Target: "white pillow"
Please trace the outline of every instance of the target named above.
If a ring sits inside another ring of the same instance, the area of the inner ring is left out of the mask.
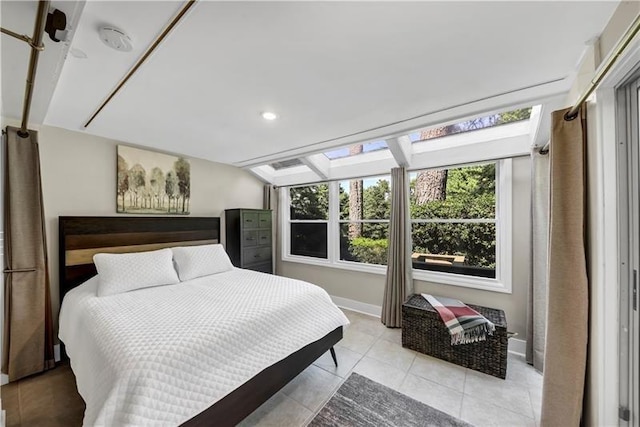
[[[94,255],[93,259],[98,273],[99,279],[97,296],[106,296],[148,287],[175,284],[179,283],[179,279],[173,266],[171,249],[162,249],[156,251],[121,254],[110,254],[102,253]]]
[[[226,252],[221,244],[180,247],[176,247],[172,248],[174,259],[178,272],[181,281],[185,281],[200,277],[219,273],[232,270],[233,266]]]

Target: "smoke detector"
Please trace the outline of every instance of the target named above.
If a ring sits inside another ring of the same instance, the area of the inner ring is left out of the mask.
[[[107,26],[100,28],[99,33],[101,40],[108,46],[118,51],[125,52],[130,52],[133,47],[130,37],[125,33],[121,30],[114,27]]]

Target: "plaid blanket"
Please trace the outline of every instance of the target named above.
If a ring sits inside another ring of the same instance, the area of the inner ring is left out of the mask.
[[[483,316],[460,301],[454,299],[442,297],[436,297],[426,294],[421,294],[437,311],[451,334],[451,345],[466,344],[486,340],[487,335],[492,335],[495,330],[495,325]]]

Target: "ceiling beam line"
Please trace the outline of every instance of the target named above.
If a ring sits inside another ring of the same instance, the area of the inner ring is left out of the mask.
[[[396,162],[399,166],[406,167],[411,164],[412,152],[411,141],[408,135],[401,136],[387,139],[386,142]]]
[[[300,160],[310,169],[323,180],[329,179],[330,173],[330,162],[328,158],[323,154],[313,154],[308,156],[302,157]]]

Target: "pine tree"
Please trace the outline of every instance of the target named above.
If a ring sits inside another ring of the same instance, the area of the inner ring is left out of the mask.
[[[419,173],[416,179],[415,188],[415,200],[417,205],[423,205],[431,201],[447,199],[446,198],[447,170],[428,170]],[[433,139],[451,134],[454,130],[454,125],[448,126],[429,129],[421,132],[420,140],[426,140]]]
[[[362,235],[362,223],[352,221],[359,221],[363,219],[363,180],[350,180],[349,203],[349,220],[353,222],[349,222],[349,236],[351,240],[359,237]],[[359,154],[363,152],[363,143],[350,147],[349,152],[350,156]]]

